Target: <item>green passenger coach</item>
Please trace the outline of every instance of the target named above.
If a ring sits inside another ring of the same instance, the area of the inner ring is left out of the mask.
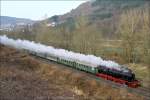
[[[94,74],[98,73],[98,68],[94,66],[86,65],[88,64],[83,64],[78,61],[71,60],[69,59],[70,60],[65,59],[62,57],[56,57],[55,55],[43,53],[38,53],[30,51],[27,51],[31,54],[33,54],[38,56],[42,58],[46,58],[46,59],[54,61],[58,63],[63,64],[76,69],[90,73]]]
[[[73,61],[60,58],[57,58],[57,62],[62,64],[67,65],[69,66],[77,69],[80,70],[91,73],[95,74],[98,73],[98,69],[95,67],[93,67],[86,65]]]

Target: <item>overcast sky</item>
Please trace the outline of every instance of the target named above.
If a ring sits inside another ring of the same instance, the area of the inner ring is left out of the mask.
[[[85,2],[88,0],[72,0],[68,1],[66,0],[62,1],[64,0],[56,1],[35,1],[37,0],[33,1],[8,1],[2,0],[4,1],[0,1],[1,2],[0,6],[1,4],[1,16],[9,16],[23,18],[28,18],[34,20],[40,20],[45,18],[46,17],[45,15],[47,15],[47,17],[49,17],[55,15],[60,15],[68,12],[73,9],[74,9],[80,5],[80,4]]]

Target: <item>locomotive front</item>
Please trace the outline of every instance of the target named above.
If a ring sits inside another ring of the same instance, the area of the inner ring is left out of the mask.
[[[125,66],[120,66],[120,69],[108,68],[110,67],[102,66],[98,66],[98,72],[97,76],[101,77],[105,79],[113,81],[118,83],[127,85],[127,86],[135,88],[139,86],[140,84],[138,80],[136,80],[135,75],[132,71],[132,70],[129,69]]]

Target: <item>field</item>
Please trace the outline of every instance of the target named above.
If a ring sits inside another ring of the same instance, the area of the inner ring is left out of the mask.
[[[138,94],[133,94],[129,93],[126,89],[116,89],[102,82],[98,82],[93,79],[88,78],[85,73],[78,73],[66,68],[66,69],[59,68],[59,67],[53,64],[47,64],[41,61],[29,56],[29,55],[8,47],[5,47],[1,45],[0,51],[0,99],[5,100],[34,100],[32,99],[41,100],[46,100],[44,99],[53,100],[105,100],[140,100],[145,99],[141,96],[136,95]]]

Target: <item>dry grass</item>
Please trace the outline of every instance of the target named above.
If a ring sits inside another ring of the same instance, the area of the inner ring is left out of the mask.
[[[88,78],[89,77],[85,75],[87,74],[81,73],[79,73],[71,71],[68,69],[61,70],[63,69],[56,66],[51,66],[51,68],[49,68],[49,65],[45,64],[44,63],[44,67],[40,70],[39,69],[38,73],[42,73],[43,77],[43,79],[48,80],[49,80],[49,82],[57,84],[62,85],[67,88],[69,89],[77,95],[80,96],[84,97],[79,99],[83,100],[81,99],[92,100],[126,100],[142,100],[143,98],[134,94],[129,93],[126,89],[115,89],[113,88],[109,85],[102,83],[96,81],[96,80]]]
[[[130,94],[127,90],[121,89],[115,89],[113,88],[109,85],[102,83],[95,81],[97,80],[91,79],[83,73],[74,72],[73,70],[68,69],[64,69],[54,65],[55,64],[48,64],[44,63],[41,61],[31,57],[26,54],[22,53],[10,48],[7,48],[3,46],[1,46],[0,53],[0,65],[1,63],[0,70],[0,99],[5,100],[48,100],[100,100],[142,100],[143,98],[134,94]]]
[[[49,68],[48,71],[44,70],[42,71],[43,65],[45,64],[40,64],[40,62],[31,57],[26,54],[24,54],[14,50],[15,49],[8,48],[1,46],[0,49],[0,100],[56,100],[61,99],[65,100],[70,98],[71,99],[78,99],[81,97],[77,95],[70,90],[66,88],[62,85],[55,84],[55,82],[52,82],[50,78],[45,79],[47,78],[43,75],[49,74],[50,76],[49,71],[50,70],[56,71],[56,69],[49,67]],[[39,71],[40,69],[40,72],[44,72],[43,73],[39,73]],[[46,66],[48,67],[49,66],[45,65]]]
[[[136,76],[141,82],[142,86],[149,88],[150,88],[150,66],[149,66],[142,64],[137,64],[131,63],[133,64],[128,64],[128,65],[134,72]]]

